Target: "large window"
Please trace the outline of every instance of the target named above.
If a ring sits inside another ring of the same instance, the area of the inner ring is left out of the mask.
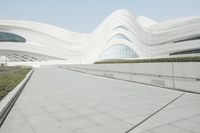
[[[24,42],[22,43],[26,42],[26,39],[18,35],[11,33],[4,32],[0,32],[0,42]]]
[[[104,52],[99,55],[99,59],[114,59],[129,58],[137,58],[138,56],[134,50],[129,47],[125,45],[119,44],[115,45],[114,45],[105,50]]]

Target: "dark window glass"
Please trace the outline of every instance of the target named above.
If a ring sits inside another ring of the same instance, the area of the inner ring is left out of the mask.
[[[130,42],[132,42],[128,37],[123,34],[117,34],[113,36],[106,42],[108,42],[114,38],[119,38],[124,39]]]
[[[128,31],[129,31],[128,28],[127,28],[123,26],[118,26],[112,30],[118,29],[122,28],[120,29],[124,29]]]
[[[26,42],[26,39],[18,35],[11,33],[4,32],[0,32],[0,42],[24,42],[22,43]]]
[[[186,41],[199,40],[200,38],[200,36],[197,36],[193,37],[185,39],[174,41],[173,43],[183,42]]]
[[[194,49],[192,50],[188,50],[176,52],[169,54],[172,55],[176,55],[189,54],[195,54],[200,53],[200,49]]]

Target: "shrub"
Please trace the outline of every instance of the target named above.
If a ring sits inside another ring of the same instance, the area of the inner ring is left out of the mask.
[[[200,62],[200,56],[196,56],[194,57],[179,57],[163,58],[159,58],[143,59],[111,59],[99,61],[98,61],[93,64],[109,64],[124,63],[152,63],[167,62]]]

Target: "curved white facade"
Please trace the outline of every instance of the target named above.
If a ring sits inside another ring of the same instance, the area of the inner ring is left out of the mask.
[[[135,16],[124,10],[118,10],[109,16],[94,32],[86,34],[84,33],[78,33],[67,30],[49,25],[40,23],[26,21],[4,20],[0,20],[0,55],[8,57],[10,62],[35,62],[58,61],[64,61],[70,63],[91,63],[99,59],[114,58],[139,58],[164,56],[194,53],[196,54],[200,53],[200,17],[190,17],[177,19],[159,23],[157,23],[152,20],[142,16]],[[14,40],[12,40],[12,35],[7,35],[7,32],[17,36]],[[20,40],[16,42],[16,38]]]

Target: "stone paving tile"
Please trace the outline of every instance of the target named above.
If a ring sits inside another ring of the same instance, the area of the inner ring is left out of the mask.
[[[133,125],[136,125],[142,121],[147,117],[146,115],[142,115],[140,116],[136,116],[125,119],[125,121]]]
[[[71,132],[66,129],[67,128],[61,127],[63,126],[58,123],[53,123],[55,124],[49,123],[43,123],[45,124],[40,124],[32,125],[32,126],[36,133],[69,133]]]
[[[112,110],[116,110],[117,109],[108,105],[104,104],[105,105],[99,105],[91,107],[101,112],[107,112]]]
[[[8,126],[10,127],[0,128],[0,132],[3,133],[35,133],[35,132],[31,126],[26,122],[24,122],[20,124],[19,123],[18,127]]]
[[[195,122],[200,124],[200,115],[195,115],[197,116],[194,116],[188,119],[191,120],[189,121]]]
[[[46,123],[50,123],[54,124],[57,123],[57,120],[52,117],[52,115],[45,113],[44,114],[34,115],[27,116],[25,117],[29,124],[32,125],[41,125]]]
[[[92,127],[97,125],[97,123],[94,123],[94,122],[90,120],[85,117],[77,117],[79,118],[75,118],[66,120],[60,122],[63,126],[64,127],[69,131],[79,130],[80,129]]]
[[[92,126],[94,127],[86,128],[74,131],[74,133],[110,133],[108,130],[101,126]]]
[[[156,87],[138,84],[100,77],[75,72],[62,69],[49,68],[41,69],[36,69],[8,116],[0,129],[0,133],[71,133],[88,133],[92,132],[101,133],[123,133],[139,123],[182,93],[172,90],[163,89]],[[185,93],[185,95],[159,112],[130,132],[151,133],[165,132],[176,133],[200,132],[199,126],[200,120],[200,96],[198,95]]]
[[[88,116],[92,115],[97,114],[100,112],[92,108],[88,107],[83,107],[85,108],[81,108],[77,110],[74,111],[80,115],[84,116]]]
[[[165,125],[163,126],[149,130],[151,133],[192,133],[192,132],[179,128],[172,126],[169,125]]]
[[[195,133],[199,133],[200,131],[200,124],[198,123],[193,122],[186,120],[183,120],[179,121],[169,124],[175,126],[176,127],[184,129]]]
[[[135,128],[135,129],[130,132],[131,133],[137,133],[144,132],[151,129],[162,126],[167,125],[165,124],[154,120],[148,119],[150,120],[146,121],[139,126]]]
[[[66,108],[73,110],[77,110],[78,109],[83,108],[86,106],[80,103],[72,102],[68,103],[70,102],[66,103],[68,102],[64,103],[61,104],[61,105]]]
[[[133,125],[127,122],[123,121],[117,121],[113,122],[108,122],[101,125],[105,130],[106,131],[112,133],[112,132],[115,133],[124,133],[124,132],[128,130],[126,129],[130,129]]]
[[[45,106],[44,109],[45,110],[50,113],[61,112],[66,110],[69,109],[62,106],[57,104],[58,105],[51,106],[53,105],[47,106]]]
[[[116,110],[106,112],[106,114],[107,114],[116,118],[124,120],[122,119],[125,119],[130,118],[136,116],[136,114],[130,113],[126,111],[116,109]]]
[[[72,111],[65,111],[61,112],[56,112],[51,114],[56,120],[61,121],[66,119],[77,118],[75,117],[80,117],[80,115],[79,114]]]
[[[88,119],[89,119],[97,123],[97,124],[101,124],[109,122],[114,122],[118,120],[118,119],[109,115],[102,113],[101,114],[97,114],[89,116]]]

